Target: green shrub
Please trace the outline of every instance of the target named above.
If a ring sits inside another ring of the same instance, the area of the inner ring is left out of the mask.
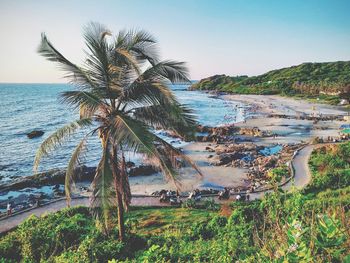
[[[17,233],[15,232],[10,232],[4,237],[0,239],[0,255],[3,260],[7,259],[9,260],[18,261],[20,260],[21,248]]]

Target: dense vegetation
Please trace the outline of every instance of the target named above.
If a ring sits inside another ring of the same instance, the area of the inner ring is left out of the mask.
[[[217,75],[203,79],[191,86],[191,89],[208,90],[215,90],[243,94],[277,94],[293,96],[299,96],[318,97],[333,103],[338,103],[340,98],[350,99],[350,61],[345,62],[340,61],[338,62],[316,63],[304,63],[300,65],[271,71],[261,75],[252,77],[244,76],[231,77],[224,75]]]
[[[350,142],[340,145],[324,146],[313,153],[310,163],[312,170],[312,182],[305,190],[285,193],[278,189],[261,200],[250,202],[234,202],[229,206],[224,204],[219,211],[209,201],[204,208],[194,208],[190,206],[182,208],[133,208],[127,216],[127,239],[123,242],[117,240],[118,234],[115,229],[106,237],[101,232],[101,228],[91,217],[87,208],[81,207],[68,209],[39,218],[33,216],[29,218],[16,229],[0,239],[0,254],[5,262],[17,261],[34,262],[42,260],[52,262],[133,262],[343,262],[349,262],[350,258],[350,187],[349,174]]]

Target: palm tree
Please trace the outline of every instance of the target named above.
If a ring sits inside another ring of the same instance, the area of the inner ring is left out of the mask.
[[[178,170],[179,160],[190,165],[200,174],[200,172],[194,163],[180,151],[156,135],[153,129],[164,129],[183,137],[189,137],[193,136],[196,124],[192,111],[178,102],[168,85],[170,83],[189,83],[187,70],[183,62],[169,61],[162,61],[158,58],[155,39],[145,31],[121,31],[114,39],[108,29],[97,23],[90,23],[84,30],[84,36],[87,48],[85,61],[82,66],[77,66],[64,57],[43,34],[38,52],[47,59],[56,63],[67,73],[65,77],[77,88],[73,91],[66,91],[61,94],[62,99],[76,110],[80,110],[80,119],[73,122],[59,129],[45,140],[38,149],[34,162],[34,171],[37,171],[41,159],[59,146],[70,136],[80,129],[86,132],[74,151],[68,164],[65,180],[65,189],[68,205],[69,205],[78,167],[86,147],[87,140],[94,135],[99,137],[102,147],[102,155],[92,183],[91,209],[98,220],[102,222],[103,228],[107,235],[111,227],[111,210],[117,206],[119,239],[124,240],[124,211],[128,209],[131,199],[131,192],[126,168],[125,153],[131,151],[143,155],[161,170],[168,180],[172,180],[176,187],[180,187]]]

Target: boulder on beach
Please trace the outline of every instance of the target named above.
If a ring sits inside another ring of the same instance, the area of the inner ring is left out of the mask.
[[[141,175],[146,176],[151,175],[157,172],[157,171],[153,166],[149,165],[139,165],[139,166],[131,168],[128,173],[129,176],[139,176]]]
[[[240,159],[244,157],[244,156],[242,153],[238,152],[232,152],[230,153],[223,153],[219,155],[216,155],[213,159],[212,164],[216,166],[218,166],[225,165],[230,163],[234,160],[236,159]]]
[[[44,133],[44,131],[38,130],[34,130],[29,133],[27,133],[27,137],[30,139],[37,138],[37,137],[41,137]]]

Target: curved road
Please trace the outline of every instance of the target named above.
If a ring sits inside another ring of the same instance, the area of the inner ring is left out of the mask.
[[[321,144],[318,144],[314,145],[308,145],[301,149],[292,160],[292,166],[294,169],[294,178],[282,188],[285,190],[289,190],[293,185],[298,189],[302,189],[303,188],[310,182],[311,178],[311,174],[308,163],[309,161],[310,156],[313,150],[322,146]]]
[[[300,150],[297,155],[293,158],[292,162],[295,172],[294,180],[286,184],[283,188],[285,190],[289,190],[293,185],[299,189],[303,188],[310,182],[311,178],[311,174],[308,165],[308,161],[313,149],[320,147],[322,145],[309,145]],[[28,217],[28,216],[33,215],[40,216],[44,214],[57,211],[62,209],[66,207],[66,200],[58,200],[42,207],[37,208],[17,214],[13,216],[8,218],[0,219],[0,233],[6,232],[14,228]],[[154,197],[133,197],[131,205],[134,206],[164,206],[164,203],[160,203],[158,198]],[[88,205],[89,199],[87,197],[83,198],[73,199],[70,206]],[[260,198],[264,195],[264,191],[260,193],[255,193],[251,194],[251,199],[255,199]]]

